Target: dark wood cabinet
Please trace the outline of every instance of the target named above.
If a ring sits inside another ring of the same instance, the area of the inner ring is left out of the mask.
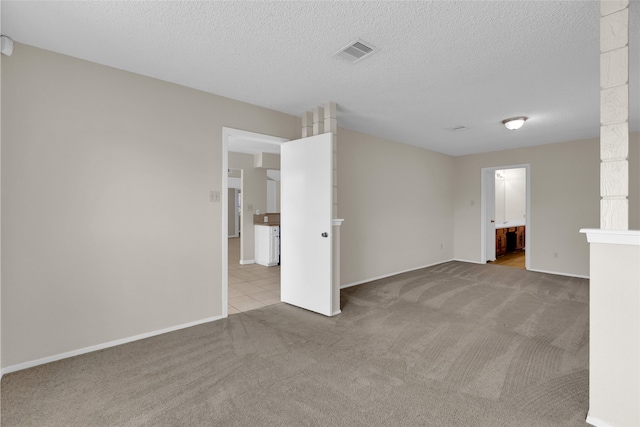
[[[496,229],[496,236],[495,240],[496,244],[496,257],[510,252],[524,250],[525,248],[525,226],[519,226],[517,227],[513,227]]]
[[[516,247],[515,249],[516,251],[525,249],[525,228],[526,227],[522,226],[521,227],[517,227],[516,234]]]
[[[506,229],[502,228],[504,229],[497,229],[496,232],[496,256],[504,255],[506,252],[507,247],[506,242]]]

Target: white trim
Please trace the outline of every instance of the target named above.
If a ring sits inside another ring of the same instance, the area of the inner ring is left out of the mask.
[[[339,310],[337,310],[333,312],[332,312],[331,316],[333,316],[337,315],[341,313],[341,310],[337,309]]]
[[[624,245],[640,246],[640,230],[616,230],[594,229],[581,229],[580,232],[586,234],[589,243],[619,244]]]
[[[488,263],[485,262],[482,262],[474,260],[469,260],[457,258],[452,260],[453,261],[463,262],[468,263],[484,265]]]
[[[405,273],[418,270],[453,261],[469,263],[474,264],[484,265],[488,264],[476,261],[461,259],[456,258],[442,261],[431,264],[409,269],[393,273],[359,281],[341,285],[339,289],[344,289],[350,287],[386,278]],[[585,279],[589,279],[589,276],[577,275],[565,273],[540,270],[530,269],[526,271],[528,271],[570,277],[580,278]]]
[[[418,270],[453,261],[457,261],[453,259],[441,261],[427,265],[422,266],[408,269],[401,271],[379,276],[347,284],[340,285],[340,289],[344,289],[350,287],[378,280],[409,272]]]
[[[341,226],[344,221],[344,219],[333,219],[332,221],[332,225],[335,226]]]
[[[129,337],[91,346],[59,354],[10,366],[1,370],[2,375],[13,372],[56,361],[88,353],[140,340],[167,333],[219,320],[224,316],[215,316],[196,321],[174,326]]]
[[[222,186],[221,190],[222,196],[222,202],[221,207],[222,211],[221,230],[222,228],[221,236],[228,234],[228,175],[229,171],[228,166],[228,143],[229,131],[223,127],[222,132]],[[228,239],[222,239],[221,256],[221,270],[222,274],[221,283],[221,311],[223,319],[228,317]],[[233,202],[238,203],[237,200]]]
[[[529,268],[528,271],[536,272],[540,273],[556,275],[562,276],[579,278],[586,279],[590,279],[590,276],[586,275],[579,275],[561,272],[551,271],[545,270],[533,269]]]
[[[599,419],[588,414],[585,421],[589,424],[590,424],[596,427],[612,427],[611,425]]]
[[[235,137],[244,140],[248,140],[255,141],[264,142],[281,145],[282,143],[290,141],[289,139],[265,134],[261,134],[256,132],[246,131],[234,128],[223,127],[223,139],[230,137]]]
[[[247,265],[254,264],[256,263],[255,259],[251,259],[249,260],[241,260],[240,259],[239,264],[243,265]]]

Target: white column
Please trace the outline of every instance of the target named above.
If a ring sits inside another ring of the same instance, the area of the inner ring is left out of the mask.
[[[628,68],[629,24],[629,0],[601,0],[600,40],[601,62],[601,229],[583,230],[590,244],[590,285],[589,372],[589,410],[586,421],[595,426],[640,426],[640,268],[638,264],[640,257],[640,231],[628,229],[628,99],[629,72]]]
[[[629,109],[629,67],[628,63],[629,29],[629,0],[617,1],[602,0],[601,5],[600,34],[601,136],[601,229],[618,230],[628,230],[628,217],[629,213],[627,196],[629,190],[628,159],[629,129],[628,125]]]
[[[304,138],[309,137],[313,135],[313,117],[312,112],[306,112],[302,114],[302,138]]]
[[[324,132],[331,132],[337,135],[337,107],[335,102],[326,102],[324,109]]]
[[[313,135],[318,135],[324,133],[324,109],[321,107],[314,107],[313,112]]]

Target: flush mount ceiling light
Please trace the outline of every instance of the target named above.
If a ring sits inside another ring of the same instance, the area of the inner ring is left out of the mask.
[[[502,123],[508,130],[515,130],[520,129],[528,118],[523,116],[519,116],[521,117],[515,117],[503,120]]]

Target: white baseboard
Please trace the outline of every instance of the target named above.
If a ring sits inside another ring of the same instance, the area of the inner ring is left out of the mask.
[[[341,313],[341,310],[337,309],[339,310],[337,310],[333,312],[332,312],[331,316],[333,316],[337,315]]]
[[[456,258],[418,267],[413,268],[367,279],[351,283],[341,285],[339,289],[344,289],[350,287],[374,281],[401,274],[408,272],[430,267],[448,262],[455,261],[482,265],[487,264],[481,262]],[[578,278],[589,279],[589,276],[575,275],[560,272],[556,272],[541,270],[529,269],[526,271],[532,271],[542,273]]]
[[[562,276],[579,278],[586,279],[590,279],[590,277],[589,276],[570,274],[562,272],[557,272],[544,270],[534,269],[529,268],[528,271],[543,273],[547,274],[558,275]]]
[[[557,275],[569,277],[588,279],[590,278],[589,276],[570,274],[562,272],[556,272],[552,271],[542,270],[527,268],[527,271],[537,272],[541,273]],[[467,260],[458,258],[453,261],[457,261],[478,264],[487,264],[477,261]]]
[[[222,319],[222,316],[215,316],[196,321],[174,326],[167,328],[137,335],[79,349],[47,357],[14,365],[3,368],[0,372],[0,377],[5,374],[56,361],[96,351],[112,347],[147,338],[206,323]]]
[[[585,421],[589,424],[590,424],[596,427],[612,427],[611,425],[599,419],[588,414]]]
[[[426,265],[408,269],[392,273],[371,278],[351,283],[341,285],[339,289],[344,289],[350,287],[378,280],[413,271],[438,265],[455,260],[451,259],[450,260],[446,260]]]
[[[453,259],[453,261],[457,261],[462,262],[476,264],[487,264],[482,262],[474,260],[468,260],[457,258],[455,259]]]
[[[255,259],[252,259],[248,260],[241,260],[240,259],[239,264],[244,265],[254,264],[256,263]]]

